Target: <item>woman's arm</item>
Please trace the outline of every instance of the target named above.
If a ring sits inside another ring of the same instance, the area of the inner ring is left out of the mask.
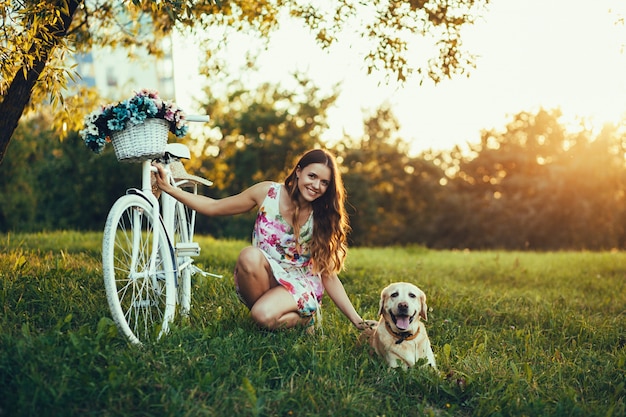
[[[187,206],[197,211],[198,213],[209,216],[225,216],[239,214],[247,212],[261,204],[268,192],[271,182],[266,181],[258,183],[245,190],[239,194],[221,199],[214,199],[204,195],[194,194],[173,186],[167,181],[167,175],[162,165],[156,164],[157,171],[156,180],[156,184],[160,189]]]
[[[336,273],[331,274],[326,274],[322,276],[323,285],[327,293],[331,299],[340,310],[358,329],[363,330],[376,324],[376,321],[370,320],[363,320],[357,312],[348,297],[344,287]]]

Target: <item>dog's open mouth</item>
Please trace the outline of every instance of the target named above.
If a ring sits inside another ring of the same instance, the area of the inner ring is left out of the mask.
[[[390,311],[390,315],[393,322],[398,329],[402,331],[405,331],[409,329],[410,325],[414,319],[416,315],[416,313],[415,313],[411,316],[405,314],[401,314],[395,315]]]

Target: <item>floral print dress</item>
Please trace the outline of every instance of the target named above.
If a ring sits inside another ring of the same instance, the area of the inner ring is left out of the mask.
[[[281,216],[279,208],[280,193],[283,188],[280,183],[273,183],[269,190],[267,195],[259,209],[253,231],[252,244],[261,250],[268,261],[274,276],[278,283],[288,290],[296,302],[301,317],[310,317],[317,313],[319,320],[319,310],[324,290],[320,275],[312,272],[312,267],[310,247],[313,231],[313,217],[312,212],[305,223],[301,228],[298,241],[301,247],[301,253],[297,252],[293,227]]]

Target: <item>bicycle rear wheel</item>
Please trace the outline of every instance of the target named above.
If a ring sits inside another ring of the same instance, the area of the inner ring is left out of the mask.
[[[176,294],[171,247],[165,235],[159,217],[155,218],[152,205],[140,195],[126,195],[117,200],[109,213],[104,230],[103,247],[103,269],[105,289],[112,316],[122,334],[132,342],[139,344],[146,341],[157,339],[167,332],[175,311]]]

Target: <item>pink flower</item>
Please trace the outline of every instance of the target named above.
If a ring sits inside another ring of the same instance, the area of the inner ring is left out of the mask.
[[[273,246],[278,246],[276,245],[280,242],[280,238],[275,234],[273,234],[269,237],[268,242],[269,244]]]
[[[279,281],[281,285],[285,287],[289,292],[293,294],[295,289],[294,290],[294,286],[290,283],[281,279]]]

